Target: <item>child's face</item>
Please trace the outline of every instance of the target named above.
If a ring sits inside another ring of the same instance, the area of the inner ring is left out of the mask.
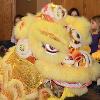
[[[97,30],[98,28],[98,26],[96,22],[97,21],[91,20],[91,27],[93,30]]]
[[[74,10],[71,14],[71,16],[78,16],[77,12],[75,11]]]
[[[15,19],[15,23],[18,23],[21,19],[19,17]]]

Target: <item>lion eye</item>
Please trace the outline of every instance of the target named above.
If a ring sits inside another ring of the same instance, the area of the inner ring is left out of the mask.
[[[81,39],[80,35],[76,30],[72,30],[72,34],[73,38],[77,41],[81,41]]]
[[[48,44],[46,44],[44,45],[43,43],[43,47],[46,51],[47,52],[51,54],[57,54],[55,53],[59,52],[56,48]]]

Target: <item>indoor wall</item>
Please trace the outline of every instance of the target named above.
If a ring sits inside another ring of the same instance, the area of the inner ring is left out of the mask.
[[[88,18],[90,18],[95,15],[99,14],[100,16],[100,0],[0,0],[0,41],[5,40],[9,40],[11,36],[12,29],[15,15],[17,14],[26,15],[28,12],[31,13],[35,14],[37,11],[41,11],[40,10],[43,6],[49,2],[54,2],[56,4],[60,4],[62,5],[68,10],[73,7],[78,8],[78,9],[82,16],[84,16]]]

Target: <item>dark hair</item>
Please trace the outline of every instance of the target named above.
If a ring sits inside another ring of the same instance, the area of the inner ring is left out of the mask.
[[[72,12],[75,11],[77,12],[77,16],[80,16],[80,14],[77,8],[72,8],[68,11],[68,15],[71,15]]]
[[[15,20],[17,18],[22,18],[23,16],[19,14],[15,16]]]
[[[15,21],[18,17],[20,19],[24,16],[19,14],[15,16],[14,19],[14,25],[16,22]]]

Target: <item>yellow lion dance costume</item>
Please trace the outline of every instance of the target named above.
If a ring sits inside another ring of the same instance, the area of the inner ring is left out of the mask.
[[[22,21],[21,21],[16,25],[14,30],[15,32],[16,37],[18,40],[17,44],[14,47],[10,48],[6,55],[0,61],[1,66],[0,67],[0,100],[63,100],[67,97],[81,96],[87,92],[87,86],[90,85],[92,80],[96,80],[97,76],[98,78],[100,74],[100,69],[99,64],[92,60],[90,55],[89,54],[88,44],[90,43],[91,39],[89,32],[90,23],[83,17],[78,18],[76,17],[67,16],[66,11],[62,6],[52,4],[48,4],[42,9],[41,13],[38,14],[34,16],[30,14],[22,18]]]

